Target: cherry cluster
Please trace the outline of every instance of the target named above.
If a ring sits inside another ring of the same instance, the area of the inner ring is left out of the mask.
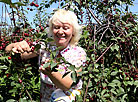
[[[32,3],[31,1],[30,6],[39,7],[39,5],[33,2]],[[31,8],[27,8],[27,10],[33,11],[33,9]]]

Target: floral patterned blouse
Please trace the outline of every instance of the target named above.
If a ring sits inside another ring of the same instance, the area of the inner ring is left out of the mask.
[[[86,60],[86,54],[84,50],[82,50],[84,49],[78,46],[71,47],[69,44],[66,48],[59,52],[58,50],[56,53],[57,56],[60,53],[62,57],[64,57],[66,61],[67,61],[73,65],[75,65],[75,67],[79,67],[84,65]],[[40,73],[41,81],[41,91],[40,89],[41,97],[41,102],[49,102],[50,100],[51,95],[53,91],[57,89],[57,88],[52,82],[48,76],[43,74],[44,73]],[[45,62],[46,59],[50,58],[50,54],[49,52],[45,50],[45,47],[42,43],[41,48],[39,51],[40,56],[39,57],[39,62],[41,68],[41,64]],[[65,74],[67,72],[71,70],[68,69],[68,65],[64,63],[63,63],[57,67],[59,68],[57,69],[61,69],[59,70],[58,70],[61,74]],[[77,85],[76,85],[71,88],[80,89],[82,88],[82,81],[80,80]],[[48,47],[52,50],[55,50],[56,48],[56,46],[50,46]]]

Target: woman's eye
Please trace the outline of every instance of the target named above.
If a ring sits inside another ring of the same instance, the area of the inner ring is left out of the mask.
[[[69,27],[64,27],[65,30],[69,29]]]
[[[58,26],[54,26],[54,29],[59,29],[61,27]]]

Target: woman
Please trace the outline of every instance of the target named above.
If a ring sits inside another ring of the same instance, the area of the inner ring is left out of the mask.
[[[48,63],[49,58],[50,60],[50,53],[47,51],[45,51],[45,45],[43,44],[41,44],[41,48],[37,54],[32,52],[29,52],[31,49],[25,40],[21,42],[11,44],[6,47],[6,51],[11,51],[11,50],[16,53],[22,53],[21,57],[24,59],[28,59],[39,55],[39,61],[40,67],[39,67],[41,74],[40,72],[41,80],[41,102],[50,102],[48,101],[57,102],[73,102],[71,101],[75,100],[75,96],[80,94],[80,91],[79,91],[82,87],[82,82],[80,79],[79,81],[76,85],[72,86],[73,81],[71,78],[71,74],[69,74],[64,77],[62,77],[66,72],[70,71],[67,64],[63,63],[57,67],[57,69],[61,69],[56,72],[50,70],[52,69],[48,68],[44,69],[43,67],[43,63],[47,62]],[[58,57],[64,57],[66,61],[67,61],[76,67],[80,67],[80,66],[84,65],[84,64],[86,60],[86,54],[84,50],[81,47],[77,46],[77,44],[80,38],[81,27],[78,23],[78,21],[77,17],[73,12],[64,10],[62,9],[57,10],[55,13],[52,17],[49,22],[49,36],[52,37],[53,37],[55,45],[57,46],[55,46],[48,44],[50,49],[54,50],[56,47],[60,47],[59,51],[57,51],[57,55],[56,55],[55,59]],[[79,72],[83,69],[80,69],[76,71]]]

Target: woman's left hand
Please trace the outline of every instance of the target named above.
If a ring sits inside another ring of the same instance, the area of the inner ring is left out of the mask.
[[[39,70],[44,74],[47,75],[51,73],[52,72],[50,67],[45,68],[44,69],[42,65],[40,68],[39,66]]]
[[[39,68],[39,69],[43,74],[47,75],[51,73],[51,66],[49,65],[48,67],[44,68],[45,63],[49,63],[50,61],[51,60],[47,58],[46,60],[45,58],[44,64],[42,64]]]

